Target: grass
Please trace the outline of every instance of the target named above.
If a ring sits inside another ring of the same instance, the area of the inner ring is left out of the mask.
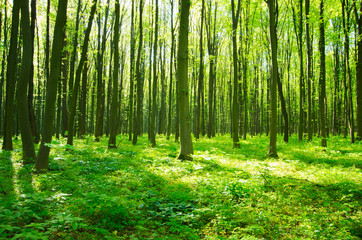
[[[158,136],[156,148],[151,148],[146,136],[141,137],[136,147],[119,135],[118,142],[122,141],[117,149],[108,150],[106,137],[96,144],[91,137],[75,140],[75,146],[67,152],[66,139],[55,140],[51,151],[50,170],[43,174],[36,174],[33,170],[33,165],[22,165],[20,140],[14,142],[15,150],[11,152],[1,151],[0,159],[0,238],[25,239],[362,239],[362,143],[351,145],[348,140],[340,137],[333,137],[328,140],[328,148],[321,149],[318,138],[310,143],[298,141],[293,135],[287,145],[278,139],[278,159],[270,159],[266,157],[269,140],[266,136],[249,138],[241,143],[241,149],[233,149],[230,136],[219,136],[213,139],[204,138],[194,143],[194,160],[182,162],[175,159],[179,149],[178,143]]]

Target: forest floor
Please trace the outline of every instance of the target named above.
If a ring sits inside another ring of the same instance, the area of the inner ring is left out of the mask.
[[[102,138],[100,143],[93,142],[93,138],[77,139],[70,151],[66,151],[66,139],[53,140],[49,171],[42,174],[35,174],[32,164],[23,166],[21,159],[21,140],[15,140],[15,151],[2,151],[0,155],[0,239],[27,239],[302,239],[362,239],[362,143],[350,144],[348,139],[340,137],[330,137],[327,149],[319,147],[320,140],[315,138],[311,143],[305,142],[298,143],[296,136],[292,136],[288,144],[282,142],[282,137],[278,136],[278,159],[266,158],[269,141],[268,137],[249,137],[246,141],[241,140],[241,149],[233,149],[230,136],[219,136],[213,139],[204,138],[194,143],[194,160],[183,162],[175,159],[179,150],[178,143],[158,136],[156,149],[150,147],[146,136],[141,137],[135,147],[123,136],[119,136],[120,145],[117,149],[107,150],[107,138]]]

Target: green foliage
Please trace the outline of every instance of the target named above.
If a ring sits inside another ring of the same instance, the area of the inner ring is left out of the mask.
[[[278,142],[280,159],[267,159],[265,155],[269,139],[264,136],[241,141],[241,149],[233,149],[230,143],[230,136],[220,136],[213,139],[199,139],[195,145],[194,160],[183,162],[175,159],[178,151],[178,144],[159,137],[157,148],[150,148],[146,136],[139,138],[139,144],[135,146],[124,140],[117,149],[107,150],[107,139],[103,137],[99,143],[76,139],[72,149],[65,145],[66,139],[52,142],[52,158],[47,172],[39,175],[31,171],[31,166],[22,166],[20,147],[16,141],[14,152],[3,151],[0,156],[0,234],[1,238],[26,239],[247,239],[360,239],[362,230],[361,206],[362,190],[361,180],[362,146],[359,142],[351,146],[346,139],[338,137],[331,138],[327,149],[320,148],[318,139],[310,143],[298,143],[296,136],[291,136],[290,143]]]

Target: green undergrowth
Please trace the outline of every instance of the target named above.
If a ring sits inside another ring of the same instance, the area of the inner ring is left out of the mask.
[[[0,239],[250,239],[362,239],[362,143],[351,145],[347,139],[336,137],[328,139],[328,148],[319,147],[320,140],[299,143],[294,135],[288,144],[278,139],[278,159],[266,158],[269,140],[266,136],[252,137],[240,142],[241,149],[233,149],[230,136],[219,136],[213,139],[203,138],[194,143],[194,161],[183,161],[175,160],[179,150],[178,143],[158,136],[157,147],[151,148],[146,136],[139,138],[139,143],[134,147],[125,136],[118,136],[119,148],[107,150],[107,138],[101,138],[101,142],[94,142],[92,138],[76,139],[74,147],[67,146],[64,138],[53,141],[49,170],[42,174],[35,173],[32,165],[23,165],[21,159],[21,140],[15,140],[15,150],[11,152],[2,151],[0,157]]]

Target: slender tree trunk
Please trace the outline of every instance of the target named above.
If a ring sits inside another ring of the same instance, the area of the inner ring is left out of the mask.
[[[351,72],[349,62],[349,43],[350,21],[350,17],[349,0],[343,0],[342,3],[342,16],[343,20],[344,42],[344,51],[345,71],[344,75],[346,76],[345,79],[345,96],[346,107],[345,105],[346,111],[346,120],[348,123],[351,139],[351,143],[354,143],[354,115],[352,99],[352,93]]]
[[[139,42],[137,58],[136,67],[136,81],[137,81],[136,85],[137,95],[136,102],[137,106],[136,111],[137,109],[136,115],[134,121],[134,128],[133,139],[132,143],[135,145],[137,143],[137,139],[141,132],[141,114],[143,106],[141,101],[142,89],[142,76],[140,67],[141,63],[141,59],[143,39],[143,27],[142,22],[143,6],[143,2],[144,1],[140,0],[139,7]]]
[[[74,131],[74,127],[76,112],[77,103],[79,86],[80,86],[81,74],[82,73],[84,64],[87,58],[88,48],[89,39],[93,21],[95,12],[96,10],[97,0],[94,0],[93,3],[90,14],[88,22],[88,25],[85,33],[84,42],[82,48],[81,57],[76,71],[76,75],[73,88],[73,91],[71,95],[71,100],[69,106],[69,110],[68,129],[69,127],[67,143],[69,145],[73,145]]]
[[[51,70],[47,86],[46,101],[45,111],[44,115],[43,130],[42,138],[37,159],[35,165],[35,167],[38,171],[48,169],[50,145],[52,137],[53,131],[54,120],[55,112],[55,106],[57,90],[57,83],[59,79],[61,67],[61,54],[63,46],[64,39],[65,33],[64,35],[66,20],[67,0],[59,0],[58,4],[58,8],[54,31],[54,37],[52,51],[51,66]]]
[[[171,39],[170,66],[170,74],[169,79],[170,77],[169,92],[169,100],[168,119],[167,136],[167,140],[169,140],[171,134],[172,126],[172,108],[173,100],[172,102],[173,83],[173,64],[175,40],[174,27],[173,21],[173,17],[174,1],[172,0],[170,0],[171,10]]]
[[[233,90],[232,123],[233,148],[240,148],[239,138],[238,133],[238,115],[239,117],[238,108],[238,72],[238,63],[237,48],[236,37],[237,25],[239,17],[240,9],[240,0],[238,0],[238,4],[236,12],[235,13],[234,6],[234,0],[231,0],[232,14],[232,33],[233,55],[233,63],[234,71]]]
[[[277,152],[276,146],[277,138],[277,91],[278,73],[277,50],[277,42],[276,23],[276,19],[277,11],[275,7],[278,3],[277,4],[277,0],[268,0],[269,16],[269,23],[270,43],[271,49],[272,67],[271,90],[270,88],[271,96],[271,106],[270,129],[270,140],[268,156],[274,158],[278,157]]]
[[[22,60],[21,73],[18,85],[17,96],[17,103],[19,118],[19,125],[21,133],[22,144],[23,152],[23,158],[26,163],[34,162],[36,157],[33,143],[30,120],[29,118],[28,99],[27,95],[28,89],[29,80],[31,71],[32,57],[32,48],[31,33],[29,17],[29,4],[28,0],[23,0],[21,6],[21,23],[23,38],[23,53]]]
[[[277,81],[278,87],[278,92],[281,104],[281,108],[284,121],[284,139],[283,137],[284,142],[288,142],[289,140],[289,128],[288,115],[286,107],[285,100],[283,93],[282,84],[279,74],[278,75]]]
[[[189,20],[190,0],[181,0],[180,19],[179,38],[178,45],[177,60],[178,58],[177,72],[179,84],[178,89],[180,120],[180,152],[176,159],[187,160],[191,160],[193,152],[193,147],[191,135],[191,118],[189,110],[189,99],[188,76],[188,34]]]
[[[39,143],[40,139],[40,136],[36,125],[36,121],[33,103],[33,97],[34,85],[33,81],[34,71],[34,65],[33,61],[34,51],[35,26],[36,18],[36,2],[35,0],[31,0],[31,21],[30,25],[31,37],[31,49],[32,53],[31,58],[31,65],[29,78],[28,99],[29,118],[30,122],[31,130],[33,138],[34,143]]]
[[[102,35],[102,39],[101,48],[98,47],[99,50],[97,54],[97,100],[96,119],[95,140],[99,142],[99,136],[100,138],[103,134],[104,112],[105,105],[104,100],[104,92],[103,69],[103,62],[104,54],[106,46],[106,37],[107,33],[106,33],[108,21],[109,9],[109,0],[107,0],[107,6],[105,10],[105,14],[104,25]],[[98,19],[99,23],[98,24],[99,29],[100,27],[100,19]],[[99,32],[100,34],[100,29]]]
[[[158,0],[156,0],[155,5],[156,8],[155,13],[155,29],[153,53],[153,77],[152,98],[152,110],[150,126],[150,133],[151,137],[150,138],[151,146],[154,147],[156,146],[156,142],[155,138],[156,132],[156,126],[157,106],[157,76],[157,66],[156,62],[157,54],[158,34]]]
[[[2,112],[3,97],[4,89],[3,89],[5,77],[4,73],[5,69],[6,56],[7,42],[7,31],[6,27],[4,27],[4,47],[5,47],[2,52],[2,60],[0,80],[0,136],[4,135],[3,134],[3,129],[2,124],[3,126],[3,110]],[[7,7],[5,3],[4,12],[4,26],[8,26],[7,25]],[[2,17],[2,12],[0,12],[0,39],[1,37]]]
[[[83,71],[81,87],[82,87],[79,105],[80,113],[79,129],[79,133],[78,134],[79,138],[83,138],[86,133],[86,109],[87,103],[86,105],[87,99],[87,88],[88,68],[88,63],[86,58],[83,69]]]
[[[69,62],[68,57],[69,53],[66,49],[67,44],[68,44],[66,40],[64,42],[65,49],[63,50],[61,68],[62,92],[62,119],[62,135],[63,137],[68,136],[68,118],[67,99],[67,88],[68,70],[68,66]]]
[[[304,117],[304,93],[305,89],[304,76],[304,71],[303,50],[303,45],[302,41],[303,37],[303,0],[300,0],[299,19],[299,33],[298,38],[299,36],[299,43],[298,41],[299,47],[300,68],[300,82],[299,86],[300,88],[299,95],[300,93],[299,108],[299,114],[298,139],[299,141],[303,140],[303,137],[305,125],[304,122],[305,122]]]
[[[356,112],[357,118],[356,116],[357,122],[357,135],[356,140],[361,141],[362,139],[362,2],[359,3],[359,14],[357,13],[357,9],[356,2],[354,2],[354,7],[356,19],[357,20],[358,36],[357,44],[358,48],[357,56],[356,83],[356,95],[357,97]]]
[[[309,14],[310,0],[305,0],[305,10],[306,20],[305,27],[306,35],[307,55],[307,73],[306,78],[308,89],[307,88],[308,112],[308,125],[307,123],[308,129],[307,127],[308,135],[308,141],[311,141],[313,136],[312,119],[312,109],[311,92],[312,66],[311,67],[312,61],[312,48],[310,39],[309,28]]]
[[[324,0],[320,0],[320,24],[319,28],[320,32],[319,46],[320,56],[320,65],[319,94],[319,111],[321,134],[322,141],[321,142],[322,147],[327,147],[326,132],[325,110],[326,93],[325,92],[325,74],[326,76],[325,67],[325,37],[324,16]]]
[[[11,35],[10,42],[10,46],[9,53],[7,59],[6,84],[6,101],[4,130],[4,134],[3,149],[6,150],[13,150],[12,138],[13,134],[14,110],[14,98],[15,88],[17,76],[17,53],[18,37],[19,17],[19,13],[20,5],[21,1],[17,0],[14,0],[13,4],[12,15]]]
[[[195,138],[199,140],[200,130],[200,119],[201,105],[201,101],[203,90],[204,69],[203,58],[204,53],[203,46],[203,36],[204,8],[204,0],[202,0],[201,13],[201,17],[200,36],[199,44],[200,54],[199,75],[198,87],[197,100],[196,115]]]
[[[119,0],[116,0],[115,7],[115,12],[116,18],[115,16],[114,33],[113,45],[114,51],[114,69],[113,73],[112,96],[111,114],[110,123],[110,135],[108,144],[108,148],[116,148],[117,125],[118,121],[117,115],[118,101],[118,84],[119,62],[119,33],[120,11],[120,7]]]
[[[130,85],[129,102],[129,106],[128,127],[129,139],[127,140],[132,141],[133,123],[133,112],[134,104],[133,106],[134,100],[134,75],[135,77],[134,70],[134,63],[135,47],[134,28],[134,7],[134,0],[132,0],[131,24],[131,30],[130,49]]]

